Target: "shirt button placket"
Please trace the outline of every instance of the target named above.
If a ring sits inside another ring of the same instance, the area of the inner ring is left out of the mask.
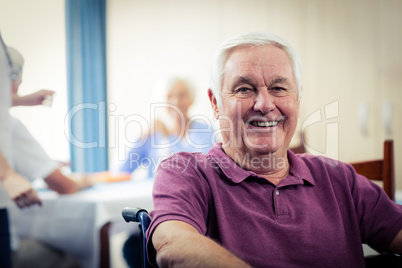
[[[278,217],[280,207],[279,209],[279,206],[278,199],[279,191],[276,189],[274,189],[273,194],[274,210],[275,216]]]
[[[282,221],[288,219],[289,217],[288,210],[285,199],[284,200],[283,191],[281,195],[280,196],[280,192],[277,188],[276,190],[275,188],[273,196],[275,211],[275,215],[277,219]]]

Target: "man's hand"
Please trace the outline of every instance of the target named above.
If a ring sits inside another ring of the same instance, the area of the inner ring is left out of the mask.
[[[29,182],[24,178],[12,170],[10,168],[6,173],[2,181],[4,189],[11,199],[16,203],[19,208],[29,207],[29,206],[37,204],[41,205],[42,203],[34,190]]]
[[[12,99],[13,103],[12,105],[15,106],[21,105],[23,106],[27,106],[44,105],[51,106],[53,100],[53,96],[55,92],[51,90],[42,89],[35,92],[31,94],[23,96],[19,96],[17,93],[13,93]]]
[[[50,189],[59,193],[60,194],[71,194],[93,185],[93,182],[90,177],[82,175],[73,175],[67,176],[62,173],[60,169],[56,169],[44,179]]]

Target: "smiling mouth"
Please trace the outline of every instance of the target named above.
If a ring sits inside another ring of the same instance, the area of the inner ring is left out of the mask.
[[[276,126],[279,122],[280,121],[272,121],[268,122],[258,121],[250,121],[249,124],[253,126],[260,127],[272,127]]]

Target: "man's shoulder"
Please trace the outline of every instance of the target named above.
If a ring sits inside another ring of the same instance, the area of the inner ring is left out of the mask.
[[[321,180],[325,177],[332,180],[338,180],[343,183],[345,179],[350,179],[354,176],[355,172],[352,166],[349,164],[335,159],[320,155],[302,154],[293,154],[290,158],[292,168],[300,174],[310,174],[315,180],[319,179]]]
[[[167,158],[160,163],[161,168],[170,168],[174,167],[181,168],[184,166],[187,168],[191,166],[190,165],[194,167],[198,167],[200,163],[204,163],[209,162],[210,156],[209,158],[208,154],[204,154],[200,152],[178,152]]]
[[[204,177],[209,176],[214,177],[218,172],[219,174],[222,167],[222,158],[228,158],[223,152],[219,143],[216,143],[207,153],[195,152],[179,152],[174,154],[161,162],[159,166],[161,170],[165,170],[170,169],[170,171],[191,174],[197,173]],[[224,162],[224,164],[230,160],[229,160]]]
[[[201,159],[206,159],[208,155],[200,152],[192,152],[183,151],[175,153],[163,161],[184,160],[182,159],[186,160],[188,159],[192,161],[194,160]]]
[[[309,167],[316,167],[321,169],[323,168],[331,170],[335,170],[344,169],[350,167],[351,165],[347,163],[326,156],[320,155],[314,155],[308,154],[304,153],[306,154],[295,154],[295,157]]]

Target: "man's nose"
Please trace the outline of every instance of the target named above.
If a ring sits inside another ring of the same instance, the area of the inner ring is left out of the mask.
[[[257,111],[261,112],[262,114],[266,114],[275,109],[274,96],[271,95],[267,89],[262,89],[264,90],[259,90],[257,95],[255,99],[254,106],[254,110]]]

